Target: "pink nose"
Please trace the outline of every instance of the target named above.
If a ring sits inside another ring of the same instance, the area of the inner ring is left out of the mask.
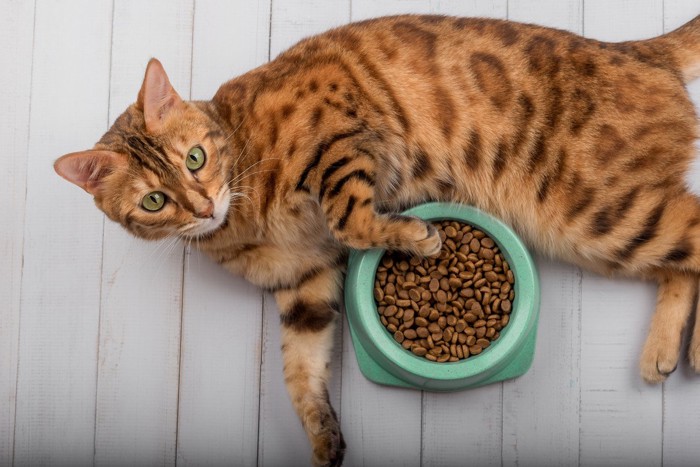
[[[206,199],[206,201],[199,206],[196,207],[194,215],[198,218],[209,218],[213,217],[214,205],[211,199]]]

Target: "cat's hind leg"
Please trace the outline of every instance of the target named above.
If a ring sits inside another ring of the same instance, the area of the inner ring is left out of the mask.
[[[292,404],[300,419],[312,446],[314,466],[341,466],[346,447],[336,413],[330,403],[327,387],[334,332],[339,313],[339,304],[341,300],[343,272],[338,268],[329,267],[304,276],[296,286],[276,289],[275,296],[280,311],[285,382]]]
[[[683,331],[689,318],[698,287],[698,276],[694,274],[682,273],[671,271],[665,271],[658,274],[659,284],[656,309],[643,350],[640,363],[641,376],[649,383],[658,383],[663,381],[676,369],[680,354]],[[691,352],[691,363],[693,357]]]

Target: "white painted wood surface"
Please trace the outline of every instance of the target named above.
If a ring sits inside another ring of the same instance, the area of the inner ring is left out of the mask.
[[[0,465],[9,465],[12,461],[12,449],[14,441],[15,401],[16,392],[19,334],[21,279],[22,272],[26,177],[28,147],[34,20],[34,5],[29,3],[16,3],[2,0],[0,9],[8,12],[0,17],[0,43],[5,44],[13,42],[15,46],[0,53],[0,68],[5,69],[15,68],[15,73],[0,73],[0,108],[5,109],[0,115],[0,137],[9,153],[14,155],[14,162],[6,167],[5,182],[0,185],[0,199],[5,200],[3,214],[6,220],[0,227],[0,250],[3,260],[0,264],[0,342],[0,422]]]
[[[311,451],[283,387],[277,311],[273,299],[181,244],[149,244],[131,238],[97,212],[87,195],[55,176],[50,163],[63,153],[90,147],[137,94],[148,57],[158,56],[181,96],[208,99],[222,82],[264,62],[303,37],[349,21],[402,12],[493,16],[559,27],[604,40],[624,40],[651,36],[673,29],[700,12],[699,0],[391,0],[241,0],[115,1],[0,0],[0,62],[6,72],[0,75],[0,137],[7,152],[4,183],[0,185],[4,221],[0,230],[0,465],[306,465]],[[346,465],[677,465],[700,465],[700,378],[683,362],[664,386],[647,386],[637,377],[638,357],[654,305],[654,287],[637,281],[609,280],[538,257],[542,282],[542,310],[535,361],[530,372],[517,380],[460,393],[436,394],[382,387],[366,381],[359,372],[347,327],[339,327],[331,392],[348,444]],[[700,191],[700,165],[696,162],[688,183]],[[690,87],[695,103],[700,102],[700,82]]]
[[[156,245],[131,237],[119,226],[110,222],[105,225],[103,252],[102,292],[96,415],[95,464],[113,466],[143,464],[158,465],[172,464],[175,460],[178,405],[182,299],[183,249],[179,242],[173,245],[171,255],[167,241],[162,255],[156,249]],[[143,76],[144,64],[150,57],[158,56],[168,70],[170,80],[184,98],[189,98],[191,59],[193,4],[191,0],[141,2],[137,0],[115,2],[111,38],[110,121],[114,120],[126,106],[135,101]]]
[[[103,219],[85,193],[68,186],[53,173],[52,161],[62,154],[93,143],[94,136],[107,129],[111,15],[111,7],[108,3],[85,0],[68,4],[56,2],[40,2],[36,4],[31,91],[31,105],[28,154],[24,157],[27,177],[24,223],[15,227],[24,231],[20,313],[20,325],[14,445],[14,465],[56,464],[60,465],[92,463],[94,450],[96,377]],[[3,43],[3,49],[12,47],[12,42]]]
[[[260,465],[284,465],[290,462],[308,462],[311,456],[311,450],[305,433],[293,410],[285,388],[282,371],[283,363],[280,346],[279,312],[271,294],[266,294],[264,298],[263,338],[261,376],[258,451],[258,461]],[[298,41],[311,33],[320,32],[348,22],[349,0],[304,0],[296,2],[278,2],[273,0],[271,6],[270,55],[274,57]],[[332,378],[329,388],[329,395],[334,407],[340,408],[340,373],[342,340],[340,332],[342,325],[336,334],[337,340],[331,366]],[[289,423],[280,423],[283,419]]]
[[[257,459],[262,323],[262,292],[241,278],[232,276],[193,249],[187,249],[185,264],[177,448],[177,465],[213,466],[231,463],[232,458],[240,465],[254,465]],[[223,81],[268,61],[270,0],[253,2],[219,0],[195,3],[194,15],[191,94],[192,99],[210,99]],[[211,44],[220,44],[229,52],[223,55]]]
[[[504,383],[503,436],[503,464],[508,465],[537,465],[542,466],[575,465],[578,461],[579,450],[580,314],[581,272],[575,266],[549,261],[540,256],[537,260],[541,279],[541,311],[535,360],[529,373],[518,379]],[[554,0],[545,2],[532,0],[519,0],[509,2],[508,17],[512,20],[535,23],[579,33],[583,33],[583,1],[562,2]]]
[[[581,326],[581,406],[580,461],[582,465],[657,465],[661,464],[662,440],[662,387],[643,384],[638,375],[639,356],[654,307],[656,287],[651,284],[630,280],[611,281],[586,272],[582,281]],[[647,0],[632,2],[609,2],[602,0],[587,1],[584,10],[584,34],[604,40],[618,41],[634,37],[649,37],[663,33],[662,0]],[[614,17],[626,17],[625,26],[620,28]]]

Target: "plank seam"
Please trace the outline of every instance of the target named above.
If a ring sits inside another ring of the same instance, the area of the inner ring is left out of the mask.
[[[421,390],[421,411],[420,416],[421,414],[420,425],[421,428],[420,433],[420,444],[419,466],[423,467],[424,463],[423,455],[424,453],[424,442],[425,420],[424,414],[425,410],[425,391]]]
[[[578,276],[578,294],[576,308],[578,312],[578,332],[579,336],[578,343],[578,352],[579,356],[578,363],[578,383],[579,387],[578,396],[579,399],[578,404],[578,457],[577,465],[581,465],[582,450],[581,445],[582,423],[582,364],[581,359],[583,343],[583,329],[582,325],[583,303],[583,288],[584,274],[580,268],[576,267],[576,273]],[[585,16],[582,9],[582,23]]]
[[[94,422],[93,437],[93,465],[95,465],[97,456],[97,438],[98,416],[98,402],[100,375],[100,354],[101,328],[103,308],[102,304],[103,292],[104,259],[105,245],[105,216],[103,213],[102,218],[102,235],[100,263],[100,281],[98,299],[98,315],[96,345],[95,378]],[[108,73],[109,77],[107,99],[107,120],[106,125],[109,129],[111,106],[112,72],[113,58],[114,30],[115,0],[113,0],[111,11],[110,49],[109,68]]]
[[[344,354],[343,349],[344,333],[343,335],[344,327],[344,321],[343,316],[339,316],[339,329],[336,333],[339,342],[335,343],[336,347],[340,349],[339,356],[340,361],[339,364],[338,378],[339,380],[339,399],[337,409],[338,422],[342,427],[342,407],[343,383],[342,385],[343,377],[343,356]]]
[[[271,55],[272,35],[272,27],[273,5],[273,1],[275,0],[270,0],[269,18],[268,29],[268,63],[271,59]]]
[[[258,375],[258,420],[256,460],[256,465],[260,466],[261,438],[261,432],[262,400],[262,386],[263,380],[262,376],[263,372],[264,356],[265,354],[264,349],[266,325],[265,320],[265,304],[266,298],[265,294],[261,292],[261,328],[260,344],[259,348],[260,352],[260,359]]]
[[[14,408],[12,433],[12,452],[10,458],[10,462],[13,467],[16,454],[17,424],[17,409],[20,363],[22,308],[22,294],[24,282],[24,264],[25,260],[24,239],[26,235],[26,207],[28,188],[27,178],[29,165],[29,145],[31,138],[31,122],[32,100],[34,77],[35,46],[36,32],[37,0],[35,0],[33,9],[32,42],[32,53],[30,69],[30,77],[28,103],[27,128],[25,159],[24,215],[22,222],[25,227],[24,232],[22,237],[20,269],[21,270],[19,288],[19,313],[17,325],[17,359],[15,373],[15,387]]]
[[[504,403],[504,388],[505,384],[503,381],[499,383],[500,385],[500,393],[501,417],[500,443],[501,447],[500,454],[500,463],[502,467],[504,464],[504,436],[505,424],[504,420],[505,416]],[[516,457],[516,463],[519,461]]]
[[[190,72],[189,95],[189,99],[192,100],[193,76],[194,54],[195,27],[196,1],[197,0],[193,0],[192,5],[192,11],[191,13],[192,17],[191,22],[192,26],[191,31],[191,36],[190,65]],[[184,281],[184,270],[183,272],[183,283]]]
[[[260,332],[260,361],[258,375],[258,417],[257,438],[256,465],[260,466],[261,444],[261,428],[263,380],[262,376],[263,372],[264,357],[265,353],[264,351],[266,330],[265,313],[265,306],[266,298],[265,293],[260,290],[261,300],[261,312],[260,317],[261,321]],[[271,57],[272,29],[273,0],[270,0],[268,15],[268,41],[267,60],[269,63]]]
[[[178,380],[176,402],[174,460],[174,465],[177,466],[178,462],[178,458],[180,427],[180,414],[182,385],[183,349],[183,343],[184,331],[183,333],[187,270],[191,254],[191,241],[183,248],[180,303],[180,319],[179,332],[178,355]],[[195,22],[196,0],[193,0],[191,10],[190,57],[189,82],[188,99],[192,101],[193,75],[194,49]]]

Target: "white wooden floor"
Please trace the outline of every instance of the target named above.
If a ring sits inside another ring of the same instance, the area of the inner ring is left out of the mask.
[[[210,98],[220,83],[270,59],[303,36],[354,20],[400,12],[429,12],[500,17],[555,26],[601,39],[622,40],[653,36],[669,30],[700,13],[700,0],[288,0],[34,1],[0,0],[0,174],[0,465],[235,465],[292,466],[308,464],[310,450],[283,388],[277,311],[271,298],[179,244],[148,244],[131,238],[96,210],[88,195],[54,175],[52,161],[61,154],[90,147],[137,94],[148,57],[160,58],[181,95],[197,99]],[[663,386],[648,386],[639,380],[636,363],[655,301],[653,286],[633,281],[610,281],[563,264],[539,260],[543,298],[535,364],[528,374],[515,380],[461,393],[435,394],[375,386],[361,377],[346,328],[339,330],[332,393],[348,445],[345,465],[476,466],[499,465],[700,465],[700,377],[691,373],[685,361]],[[696,170],[690,184],[700,188],[700,170]],[[700,85],[692,90],[700,103]]]

